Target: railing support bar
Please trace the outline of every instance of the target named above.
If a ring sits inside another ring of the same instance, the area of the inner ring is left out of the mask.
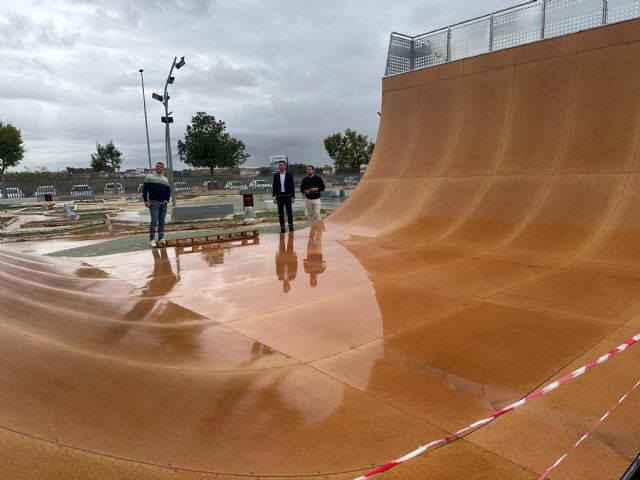
[[[545,40],[545,36],[546,10],[546,6],[547,0],[542,0],[541,22],[541,40]]]
[[[490,25],[489,32],[489,52],[493,51],[494,39],[494,14],[491,14],[489,18]]]

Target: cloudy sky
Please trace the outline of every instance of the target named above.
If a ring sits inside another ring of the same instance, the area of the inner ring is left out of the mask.
[[[176,145],[196,111],[204,111],[225,122],[231,135],[244,141],[251,158],[246,165],[266,165],[269,154],[286,154],[292,162],[322,164],[331,163],[321,143],[326,136],[352,128],[376,140],[382,81],[390,32],[394,31],[415,35],[523,2],[498,0],[260,0],[5,0],[0,3],[0,120],[20,127],[28,152],[19,169],[44,166],[54,171],[68,166],[88,167],[96,142],[105,143],[112,139],[125,156],[124,169],[148,165],[140,72],[143,67],[153,162],[164,158],[163,106],[150,98],[153,91],[161,92],[174,56],[185,56],[186,66],[178,71],[170,91],[174,122],[171,128],[174,156],[177,160]]]

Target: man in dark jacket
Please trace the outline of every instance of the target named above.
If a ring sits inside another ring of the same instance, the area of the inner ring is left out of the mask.
[[[293,175],[286,170],[286,163],[280,160],[278,167],[279,172],[274,174],[272,188],[273,201],[278,207],[279,220],[281,233],[285,233],[284,210],[286,207],[289,230],[291,233],[294,229],[293,220],[292,205],[295,201],[295,189]]]
[[[307,177],[302,180],[301,187],[301,191],[306,199],[306,204],[308,219],[313,224],[320,221],[321,217],[321,192],[325,190],[325,186],[322,179],[315,175],[315,167],[309,164],[306,168]]]
[[[167,209],[167,205],[171,195],[171,192],[168,180],[163,174],[164,170],[164,163],[158,162],[155,167],[155,173],[148,174],[145,178],[143,185],[143,199],[146,207],[150,209],[151,220],[150,227],[150,243],[152,247],[156,246],[155,237],[155,231],[156,225],[158,232],[158,241],[162,243],[164,235],[164,226]]]

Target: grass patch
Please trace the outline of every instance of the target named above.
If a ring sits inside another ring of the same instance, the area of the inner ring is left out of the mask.
[[[17,217],[0,217],[0,225],[2,225],[2,226],[8,223]]]
[[[11,238],[16,237],[20,238],[27,237],[45,237],[60,235],[64,235],[72,233],[77,233],[97,226],[93,223],[88,225],[84,224],[72,228],[40,230],[28,232],[19,231],[19,230],[8,232],[3,232],[1,236],[5,238]]]
[[[103,220],[107,217],[105,213],[91,213],[87,214],[83,212],[77,212],[80,220]]]
[[[109,207],[111,208],[105,208],[83,209],[75,209],[74,211],[79,214],[86,213],[105,213],[114,212],[118,210],[118,209],[114,207]]]

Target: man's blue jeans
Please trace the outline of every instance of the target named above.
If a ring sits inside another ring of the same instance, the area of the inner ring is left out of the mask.
[[[165,218],[167,210],[167,204],[162,202],[154,201],[150,201],[150,213],[151,217],[150,228],[150,240],[154,240],[155,236],[155,230],[157,225],[158,235],[158,239],[163,239],[164,235],[164,230]]]

